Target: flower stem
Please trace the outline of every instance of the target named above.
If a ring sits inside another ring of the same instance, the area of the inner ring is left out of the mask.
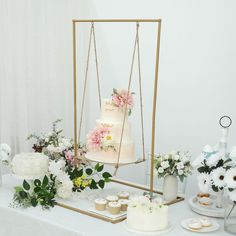
[[[227,219],[228,219],[236,205],[235,202],[229,213],[227,217]]]

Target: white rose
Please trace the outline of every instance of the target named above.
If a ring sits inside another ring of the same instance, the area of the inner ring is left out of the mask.
[[[161,167],[159,167],[158,170],[159,173],[163,173],[164,171],[165,170]]]
[[[178,162],[180,163],[176,163],[178,164],[176,165],[178,170],[181,169],[185,168],[184,167],[184,166],[183,162]]]
[[[175,155],[174,156],[174,160],[178,161],[180,158],[181,157],[177,154]]]
[[[64,199],[67,199],[71,197],[72,195],[72,188],[69,187],[71,186],[64,185],[60,185],[62,186],[58,187],[57,192],[58,196]]]
[[[164,161],[161,163],[161,167],[164,169],[168,168],[170,166],[168,161]]]
[[[169,159],[169,155],[167,153],[164,157],[165,160]]]

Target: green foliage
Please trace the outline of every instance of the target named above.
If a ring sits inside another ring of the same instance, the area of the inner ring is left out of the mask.
[[[51,175],[49,179],[47,176],[44,176],[42,183],[39,179],[34,180],[31,186],[25,179],[23,182],[22,186],[16,186],[15,188],[15,192],[13,200],[13,206],[26,208],[31,206],[35,207],[39,205],[41,205],[43,209],[48,209],[56,204],[55,198],[56,192],[55,182],[55,178]]]
[[[69,165],[67,166],[66,171],[69,175],[74,184],[74,186],[73,190],[79,192],[83,190],[87,187],[91,189],[96,189],[100,188],[102,189],[104,188],[106,183],[110,182],[110,178],[113,176],[108,172],[103,172],[104,168],[104,165],[98,163],[94,166],[88,165],[81,165],[78,167],[73,167]]]

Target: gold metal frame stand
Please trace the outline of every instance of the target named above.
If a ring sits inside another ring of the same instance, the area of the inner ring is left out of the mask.
[[[158,88],[158,81],[159,61],[160,47],[161,25],[161,19],[98,19],[92,20],[73,20],[73,72],[74,94],[74,144],[76,148],[78,144],[77,123],[77,61],[76,54],[77,50],[76,37],[76,25],[80,23],[94,23],[98,22],[105,23],[105,22],[110,23],[122,23],[120,22],[126,23],[130,22],[131,23],[157,23],[157,31],[156,52],[155,71],[155,75],[153,89],[153,99],[152,114],[152,118],[151,155],[150,178],[150,183],[149,187],[136,184],[136,183],[129,182],[114,178],[111,180],[116,183],[150,192],[151,194],[155,193],[162,194],[162,193],[154,189],[154,167],[155,169],[154,162],[155,148],[156,114],[156,107]],[[81,213],[107,221],[114,223],[116,223],[122,220],[114,221],[110,220],[105,217],[100,216],[95,214],[59,203],[58,205]],[[185,198],[179,197],[177,199],[166,204],[169,205],[182,201]],[[78,151],[75,147],[75,157],[78,157]]]

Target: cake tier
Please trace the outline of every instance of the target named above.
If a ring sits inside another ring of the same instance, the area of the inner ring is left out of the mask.
[[[110,149],[105,151],[106,150],[90,150],[85,154],[86,158],[87,158],[94,161],[106,163],[117,163],[119,146],[119,143],[114,143],[115,150]],[[119,163],[124,163],[122,164],[135,162],[134,148],[134,144],[133,142],[125,143],[126,142],[122,143],[120,155]]]
[[[12,170],[15,175],[28,179],[33,179],[41,177],[47,173],[48,169],[48,157],[40,153],[23,153],[15,155],[12,161]]]
[[[110,133],[114,142],[118,142],[119,143],[121,139],[122,129],[122,123],[113,122],[102,120],[96,120],[97,126],[109,127],[110,129]],[[132,142],[131,131],[131,126],[129,122],[127,120],[125,123],[123,135],[122,142],[130,143]]]
[[[141,209],[138,207],[128,207],[127,212],[127,223],[129,227],[137,230],[144,231],[156,231],[166,229],[168,226],[168,207],[163,205],[161,208],[153,210],[152,212],[146,212]]]
[[[101,110],[101,116],[100,120],[108,121],[112,122],[123,123],[124,115],[124,110],[112,104],[111,100],[107,99],[102,99]],[[128,116],[126,113],[126,120]]]

